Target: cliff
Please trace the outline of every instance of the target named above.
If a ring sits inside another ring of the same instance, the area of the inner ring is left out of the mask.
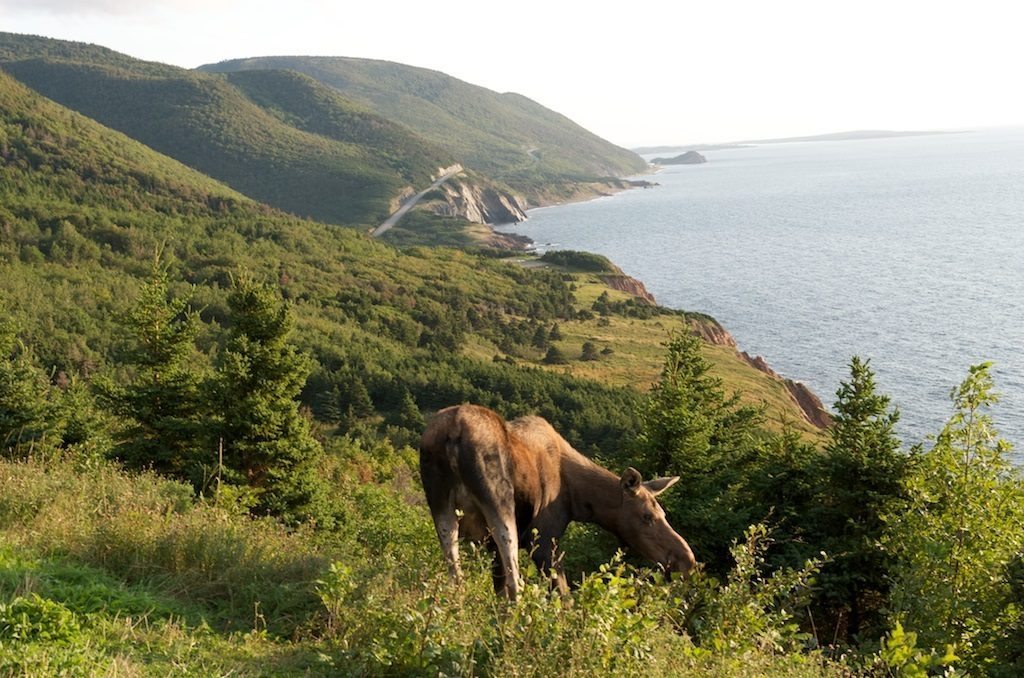
[[[521,198],[483,182],[459,176],[451,179],[430,194],[424,208],[438,215],[463,218],[470,222],[490,225],[516,223],[526,219],[525,205]]]
[[[828,428],[832,423],[832,418],[819,397],[804,384],[782,376],[770,367],[762,356],[752,356],[745,351],[739,351],[735,339],[719,322],[709,316],[688,313],[687,317],[691,332],[709,344],[732,348],[742,360],[755,369],[782,383],[793,402],[798,406],[806,421],[820,429]]]
[[[829,427],[832,423],[832,418],[819,397],[810,390],[805,384],[783,377],[773,370],[761,356],[752,356],[745,351],[740,353],[742,358],[753,367],[782,381],[790,395],[800,408],[808,422],[822,429]]]
[[[625,292],[637,298],[642,299],[653,305],[656,304],[655,297],[646,288],[644,284],[640,281],[624,274],[601,275],[601,280],[606,284],[613,289]]]
[[[724,346],[736,349],[737,345],[735,340],[729,332],[716,320],[708,316],[687,313],[687,315],[692,333],[708,343],[719,346]]]

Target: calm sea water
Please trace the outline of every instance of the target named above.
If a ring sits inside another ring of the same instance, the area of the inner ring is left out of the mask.
[[[900,434],[908,446],[938,432],[953,410],[948,393],[966,376],[969,365],[991,360],[1001,403],[991,412],[1003,437],[1014,443],[1018,461],[1024,448],[1024,129],[855,141],[789,143],[707,152],[708,164],[667,168],[652,178],[661,185],[588,202],[531,210],[529,220],[510,229],[532,237],[542,249],[577,249],[604,253],[631,275],[643,280],[662,305],[710,313],[729,329],[743,350],[764,356],[779,373],[808,384],[829,406],[854,354],[871,359],[880,391],[890,395],[902,414]]]

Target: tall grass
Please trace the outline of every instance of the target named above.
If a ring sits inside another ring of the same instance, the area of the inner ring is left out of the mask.
[[[238,510],[193,498],[188,487],[147,474],[129,475],[110,465],[30,460],[0,462],[0,607],[0,675],[76,673],[130,675],[183,672],[207,675],[252,674],[583,676],[604,675],[834,675],[847,669],[806,648],[809,640],[797,632],[791,613],[814,568],[762,578],[758,570],[765,535],[758,531],[736,549],[737,569],[722,585],[701,574],[686,581],[664,582],[657,573],[633,568],[616,559],[583,577],[570,598],[561,598],[526,560],[527,583],[515,606],[493,595],[489,557],[484,549],[464,548],[466,580],[460,587],[448,582],[425,509],[409,501],[408,474],[398,466],[360,484],[350,472],[339,488],[346,518],[335,532],[288,531],[272,521],[253,519]]]

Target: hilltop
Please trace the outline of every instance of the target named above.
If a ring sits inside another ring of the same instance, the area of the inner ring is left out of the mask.
[[[522,219],[527,206],[592,195],[629,186],[617,177],[642,170],[647,165],[635,154],[607,143],[562,116],[516,94],[498,94],[439,73],[397,64],[348,59],[276,59],[227,63],[194,71],[140,60],[94,45],[0,32],[0,68],[55,101],[122,132],[262,202],[297,215],[335,224],[366,228],[378,225],[407,197],[428,186],[444,169],[460,163],[467,169],[418,210],[424,215],[413,220],[415,233],[397,231],[391,236],[406,241],[472,243],[497,239],[472,227],[471,222],[500,223]]]
[[[338,224],[374,224],[389,214],[396,199],[406,187],[426,183],[438,168],[452,163],[452,157],[398,125],[351,102],[313,80],[295,73],[266,72],[228,78],[137,60],[104,49],[70,43],[3,34],[0,38],[0,67],[40,93],[223,182],[252,197],[298,215]]]
[[[572,193],[574,184],[597,182],[643,171],[647,164],[633,152],[612,145],[563,116],[519,94],[495,92],[436,71],[385,61],[338,57],[273,56],[233,60],[201,66],[200,71],[228,73],[272,69],[289,69],[307,74],[386,117],[400,123],[453,154],[459,162],[511,187],[535,205],[551,201],[553,197]]]

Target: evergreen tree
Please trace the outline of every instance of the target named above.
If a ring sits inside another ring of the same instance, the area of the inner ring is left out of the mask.
[[[548,350],[543,359],[543,362],[547,364],[567,364],[568,361],[561,350],[556,346],[551,346]]]
[[[322,456],[322,448],[312,436],[308,420],[302,416],[296,399],[310,371],[310,362],[286,341],[292,327],[289,309],[278,293],[246,278],[238,281],[228,299],[232,325],[228,341],[217,361],[216,400],[222,421],[220,432],[224,447],[224,465],[230,481],[249,485],[259,493],[256,510],[279,516],[290,522],[297,522],[311,518],[321,523],[330,519],[324,507],[324,487],[316,471]]]
[[[44,372],[33,363],[31,352],[17,340],[14,322],[0,308],[0,451],[6,451],[26,442],[37,440],[45,434],[48,428],[47,421],[50,415],[49,384]]]
[[[353,374],[348,380],[346,397],[351,416],[357,419],[363,419],[371,417],[375,414],[375,409],[374,404],[366,385],[363,379]]]
[[[594,343],[587,340],[582,346],[581,357],[580,359],[584,361],[594,361],[598,360],[600,356]]]
[[[399,405],[397,416],[397,424],[403,428],[408,429],[415,432],[419,432],[423,430],[425,423],[423,416],[414,398],[408,389],[403,389],[402,399]]]
[[[134,379],[126,384],[116,384],[110,379],[97,380],[97,391],[113,412],[126,418],[129,423],[121,432],[114,452],[128,467],[138,469],[151,468],[159,472],[199,482],[202,464],[213,459],[213,448],[209,435],[210,420],[201,386],[202,379],[196,368],[194,340],[198,329],[197,315],[189,309],[189,297],[170,298],[167,272],[154,269],[151,280],[143,286],[139,301],[126,320],[134,342],[125,359],[135,370]]]
[[[679,485],[665,496],[664,502],[672,523],[687,538],[700,560],[717,569],[727,567],[731,542],[741,537],[744,529],[754,521],[754,507],[736,492],[754,460],[760,438],[761,410],[739,404],[737,395],[726,397],[720,379],[710,375],[711,364],[701,355],[701,340],[690,334],[677,333],[670,337],[665,365],[641,412],[641,431],[638,437],[639,452],[650,475],[679,475]]]
[[[896,510],[902,499],[903,480],[909,465],[894,429],[899,417],[887,396],[877,393],[870,363],[855,356],[850,363],[850,380],[840,385],[834,407],[835,415],[821,463],[819,498],[809,516],[809,541],[828,554],[831,560],[821,569],[820,584],[824,598],[830,606],[845,612],[848,620],[846,627],[849,641],[859,632],[866,613],[873,618],[888,588],[889,562],[877,545],[883,530],[882,514]]]
[[[941,649],[951,643],[969,672],[996,673],[991,662],[995,656],[1008,656],[1009,634],[1020,633],[1024,612],[1015,599],[1021,583],[1013,581],[1024,547],[1024,483],[1018,470],[1007,461],[1009,445],[995,434],[987,409],[997,401],[989,371],[990,364],[971,366],[968,378],[950,394],[956,410],[930,449],[920,454],[905,483],[909,497],[909,508],[888,514],[883,544],[896,560],[889,606],[891,620],[916,633],[920,647]]]
[[[532,337],[531,342],[532,346],[545,351],[550,345],[549,338],[549,332],[545,325],[538,325],[538,326]]]

